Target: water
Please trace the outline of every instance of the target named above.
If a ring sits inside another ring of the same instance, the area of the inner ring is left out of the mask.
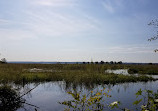
[[[109,69],[104,72],[108,73],[121,74],[125,75],[129,75],[128,70],[129,69],[121,69],[113,70]]]
[[[113,69],[109,69],[104,71],[106,72],[104,73],[110,73],[117,74],[130,75],[128,72],[128,69],[119,69],[111,70]],[[156,79],[158,79],[158,75],[154,75],[142,74],[144,75],[155,78]],[[142,75],[140,74],[131,74],[137,76]]]
[[[63,111],[66,106],[60,104],[57,102],[62,102],[65,100],[70,100],[73,98],[68,94],[66,93],[69,91],[73,91],[73,89],[72,85],[68,86],[67,86],[65,82],[61,81],[57,81],[59,82],[51,82],[41,83],[34,89],[29,93],[24,96],[24,99],[25,97],[27,103],[40,107],[38,109],[38,111]],[[94,91],[100,90],[104,88],[108,89],[112,89],[111,90],[109,94],[113,96],[111,98],[107,98],[106,101],[107,103],[111,103],[114,101],[121,101],[121,107],[124,108],[126,107],[127,108],[134,110],[135,106],[134,108],[133,104],[132,104],[136,99],[135,93],[141,88],[142,90],[145,89],[151,90],[155,91],[158,90],[158,81],[155,81],[151,82],[147,82],[127,83],[112,85],[111,84],[107,85],[96,85],[92,87],[86,87],[83,85],[75,87],[77,92],[81,91],[83,94],[91,92],[89,91]],[[30,89],[37,85],[33,83],[25,85],[26,86],[21,89],[21,93],[26,92]],[[33,111],[35,107],[28,105],[24,104],[24,107],[29,111]],[[22,108],[21,108],[16,111],[26,111]]]

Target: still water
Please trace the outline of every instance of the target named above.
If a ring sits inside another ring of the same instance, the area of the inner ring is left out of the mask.
[[[128,70],[129,69],[117,69],[115,70],[109,69],[104,71],[106,72],[104,73],[111,73],[118,74],[129,75]]]
[[[104,88],[108,89],[112,89],[111,90],[109,94],[113,97],[106,99],[107,103],[111,103],[115,101],[121,101],[121,107],[124,108],[128,108],[132,110],[135,110],[133,106],[133,103],[136,99],[135,93],[141,88],[142,90],[145,89],[157,91],[158,89],[158,81],[144,82],[130,83],[126,83],[111,85],[113,84],[105,85],[95,85],[88,87],[87,87],[83,85],[75,87],[72,86],[73,85],[67,86],[65,82],[61,81],[57,81],[59,82],[49,82],[37,84],[33,83],[25,85],[20,91],[21,91],[21,93],[27,92],[30,89],[36,86],[38,86],[37,87],[23,97],[24,98],[26,99],[26,102],[32,105],[34,105],[40,108],[37,108],[38,111],[63,111],[66,106],[60,104],[57,102],[62,102],[65,100],[70,100],[72,99],[71,95],[67,94],[68,91],[73,91],[74,89],[74,88],[79,92],[80,90],[83,94],[88,93],[91,91],[95,91],[100,90]],[[25,109],[28,111],[34,111],[35,109],[35,107],[26,104],[25,103],[23,108],[20,108],[16,111],[25,111]]]
[[[119,69],[111,70],[113,69],[111,69],[105,70],[105,73],[109,73],[118,74],[127,75],[131,75],[138,76],[142,74],[130,74],[128,73],[128,69]],[[153,78],[158,79],[158,75],[151,75],[145,74],[145,75]],[[144,74],[143,73],[143,75],[144,75]]]

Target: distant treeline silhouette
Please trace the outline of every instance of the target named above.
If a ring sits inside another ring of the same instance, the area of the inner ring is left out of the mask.
[[[90,61],[92,62],[83,62],[83,64],[122,64],[122,61],[117,62],[115,61],[106,62],[102,61],[98,62],[99,61],[94,62]]]

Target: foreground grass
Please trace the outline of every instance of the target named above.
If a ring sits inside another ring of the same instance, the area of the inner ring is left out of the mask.
[[[9,82],[20,83],[36,82],[55,81],[65,81],[66,83],[83,84],[87,85],[92,84],[107,84],[109,83],[113,84],[117,83],[130,82],[145,81],[154,80],[153,78],[145,76],[140,76],[138,77],[134,76],[130,76],[111,74],[106,74],[105,71],[107,69],[116,69],[131,68],[136,67],[140,68],[140,66],[122,65],[110,65],[92,64],[0,64],[0,82],[3,83]],[[33,68],[36,68],[45,70],[47,71],[39,72],[31,72],[28,70]],[[148,66],[141,66],[144,67],[150,67]]]

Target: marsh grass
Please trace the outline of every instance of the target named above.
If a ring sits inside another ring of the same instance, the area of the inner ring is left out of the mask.
[[[137,77],[131,75],[131,76],[122,75],[112,74],[105,73],[105,70],[110,69],[121,69],[134,68],[138,70],[146,68],[156,72],[157,70],[157,66],[152,66],[152,67],[148,65],[137,66],[127,65],[113,65],[103,64],[105,65],[99,64],[0,64],[0,82],[3,83],[7,82],[22,83],[35,82],[54,81],[65,81],[66,83],[81,84],[89,85],[90,84],[107,84],[111,83],[113,84],[118,83],[129,82],[146,81],[150,80],[154,80],[153,78],[145,76],[141,76]],[[46,70],[54,70],[51,72],[31,72],[28,70],[33,68],[36,68]]]
[[[156,75],[158,75],[158,65],[130,65],[129,68],[128,72],[131,74],[136,74],[134,73],[143,74]]]

